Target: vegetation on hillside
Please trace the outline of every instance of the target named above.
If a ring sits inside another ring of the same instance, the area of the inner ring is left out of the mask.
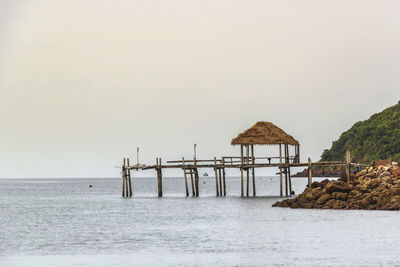
[[[351,150],[353,161],[369,164],[373,160],[381,160],[391,158],[395,161],[400,161],[400,102],[397,104],[371,116],[368,120],[356,122],[348,131],[343,133],[338,140],[334,141],[331,148],[324,151],[321,157],[321,161],[343,160],[346,149],[350,149]]]

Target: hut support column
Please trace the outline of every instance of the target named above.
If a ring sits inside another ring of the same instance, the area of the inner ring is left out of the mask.
[[[300,159],[300,144],[297,145],[298,161],[300,163],[301,162]]]
[[[252,170],[252,176],[253,192],[253,196],[256,196],[256,192],[255,175],[255,168],[253,167]],[[255,164],[254,149],[254,145],[251,145],[251,150],[252,164],[254,165]]]
[[[184,177],[185,187],[186,197],[190,196],[189,195],[188,183],[187,179],[187,175],[185,166],[184,157],[182,157],[182,165],[184,173]]]
[[[284,149],[285,161],[285,165],[286,165],[284,169],[285,171],[285,195],[288,196],[288,169],[287,167],[288,161],[287,146],[289,145],[285,144],[284,145]]]
[[[215,176],[216,192],[216,193],[217,198],[220,194],[219,193],[218,180],[218,176],[216,162],[216,157],[214,157],[214,168]]]
[[[292,186],[291,177],[290,164],[288,168],[288,172],[289,186],[289,190],[291,196],[293,191],[292,189]]]
[[[312,169],[311,160],[312,159],[308,158],[308,188],[311,188],[312,180]]]
[[[225,177],[226,175],[225,171],[225,167],[222,168],[223,174],[223,195],[226,196],[226,181]],[[225,165],[225,160],[226,159],[222,158],[222,163],[224,167]]]
[[[245,196],[244,195],[244,188],[243,173],[243,145],[241,145],[241,165],[240,169],[241,173],[241,197]]]
[[[280,196],[283,196],[283,188],[282,173],[282,151],[281,144],[279,144],[279,152],[280,164],[280,168],[279,166],[280,170]]]
[[[247,179],[246,182],[246,196],[249,197],[249,168],[246,168]],[[246,145],[246,163],[248,166],[249,162],[249,145]]]

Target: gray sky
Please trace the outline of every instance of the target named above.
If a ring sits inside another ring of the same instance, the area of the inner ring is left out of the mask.
[[[322,1],[264,1],[204,0],[200,1],[152,0],[141,1],[54,0],[0,0],[0,177],[106,177],[119,175],[118,169],[112,168],[125,156],[134,157],[136,145],[141,147],[142,162],[154,163],[156,156],[168,159],[192,156],[192,144],[198,143],[198,158],[237,154],[239,148],[230,146],[230,139],[259,120],[272,121],[301,142],[302,161],[309,157],[317,161],[324,150],[356,121],[367,119],[370,115],[398,102],[400,79],[400,1]]]

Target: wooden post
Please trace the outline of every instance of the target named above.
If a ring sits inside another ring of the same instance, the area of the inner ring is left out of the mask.
[[[224,167],[223,168],[223,192],[224,190],[223,195],[226,196],[226,182],[225,175],[226,177],[225,168],[225,160],[226,159],[222,158],[222,163]]]
[[[241,174],[241,197],[245,196],[244,195],[244,186],[243,181],[244,183],[243,178],[243,145],[241,145],[241,168],[240,166]]]
[[[127,171],[128,179],[129,193],[129,197],[132,197],[132,191],[131,176],[131,170],[129,169]],[[127,158],[127,162],[128,168],[130,165],[129,158]]]
[[[283,188],[282,173],[282,151],[281,144],[279,144],[279,151],[280,165],[279,169],[280,167],[280,196],[283,196]]]
[[[285,189],[285,195],[288,196],[288,175],[287,166],[285,166]],[[289,145],[285,144],[284,145],[285,162],[285,165],[289,162],[288,161],[287,146]]]
[[[128,173],[125,162],[124,161],[125,169],[124,167],[125,171],[125,181],[124,179],[125,187],[125,197],[128,197],[129,192],[128,189],[129,191],[128,184]],[[128,158],[124,159],[127,160],[127,159]]]
[[[293,191],[292,188],[291,177],[290,164],[288,168],[288,172],[289,186],[289,190],[291,196]]]
[[[190,169],[191,182],[192,192],[192,196],[195,196],[195,188],[194,184],[193,173],[192,169]]]
[[[312,159],[308,158],[308,188],[311,188],[312,180],[312,167],[311,160]]]
[[[185,166],[184,157],[182,157],[182,165],[184,173],[184,177],[185,187],[186,197],[190,196],[189,195],[189,192],[187,179],[187,175]]]
[[[162,173],[161,162],[161,158],[157,158],[156,160],[157,164],[157,176],[158,192],[158,197],[162,197],[163,194],[162,189]]]
[[[194,157],[194,169],[195,181],[195,185],[196,197],[199,197],[199,178],[197,166],[196,157]]]
[[[218,169],[219,177],[219,188],[220,196],[222,196],[222,190],[223,192],[222,185],[222,175],[221,168]]]
[[[286,159],[287,165],[286,171],[287,173],[287,177],[289,185],[289,195],[292,195],[292,185],[291,180],[290,163],[290,159],[289,146],[290,145],[286,144],[286,149],[287,161]],[[296,151],[296,147],[295,145],[295,149]]]
[[[256,196],[256,192],[255,177],[255,168],[253,167],[252,170],[252,176],[253,192],[253,196]],[[251,149],[252,163],[254,165],[255,164],[254,149],[254,145],[251,145]]]
[[[299,143],[297,147],[298,159],[299,164],[301,162],[300,157],[300,145]]]
[[[246,168],[246,195],[248,198],[249,194],[249,168]],[[249,145],[246,145],[246,164],[249,165]]]
[[[123,183],[122,181],[122,197],[125,197],[125,182],[126,176],[125,178],[126,174],[125,166],[126,164],[126,160],[124,157],[123,161],[122,172]]]
[[[218,180],[218,176],[216,162],[216,157],[214,157],[214,169],[215,175],[216,191],[216,195],[217,197],[221,195],[219,193]]]
[[[351,168],[350,166],[351,162],[351,157],[350,150],[346,150],[345,160],[346,166],[346,170],[347,182],[348,184],[350,180]]]

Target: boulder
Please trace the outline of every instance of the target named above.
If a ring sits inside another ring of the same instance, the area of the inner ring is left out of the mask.
[[[313,200],[314,198],[313,194],[311,193],[313,192],[307,192],[305,198],[308,200]]]
[[[331,199],[331,196],[328,194],[324,194],[326,195],[322,195],[319,199],[318,197],[317,203],[320,205],[324,204],[326,202],[330,199]]]
[[[353,190],[349,192],[348,196],[352,198],[355,198],[362,195],[363,194],[359,191],[357,190]]]
[[[346,183],[344,182],[334,182],[332,181],[328,183],[325,188],[327,193],[340,192],[348,192],[352,190],[352,187]]]

